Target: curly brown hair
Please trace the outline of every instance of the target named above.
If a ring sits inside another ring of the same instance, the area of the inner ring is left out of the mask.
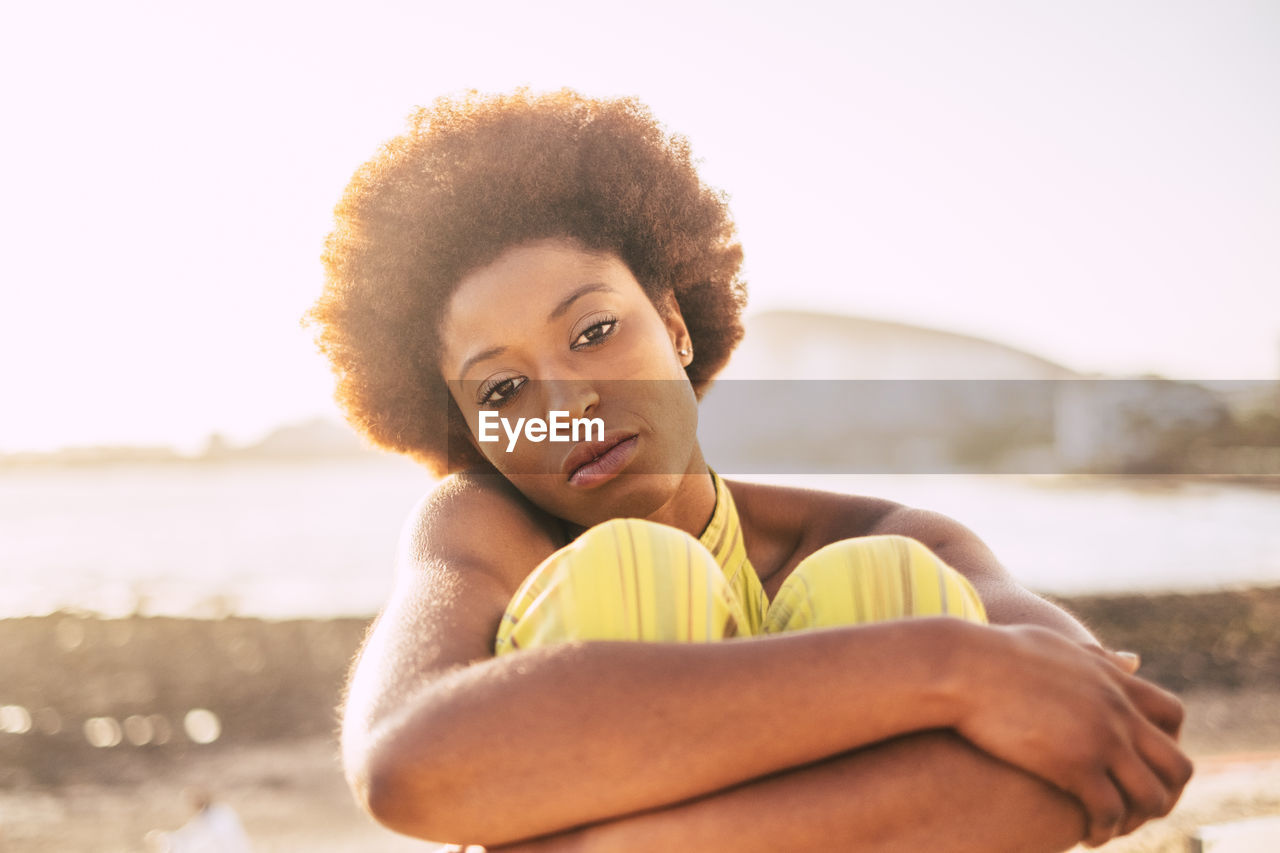
[[[408,131],[388,142],[356,172],[335,211],[336,227],[327,239],[323,259],[327,279],[322,295],[306,316],[337,377],[336,397],[354,426],[378,446],[411,455],[438,474],[483,462],[466,435],[467,426],[453,402],[438,365],[440,319],[459,280],[516,245],[547,238],[569,238],[587,250],[613,253],[626,264],[656,306],[673,294],[692,338],[695,359],[686,371],[699,397],[741,339],[746,289],[738,274],[742,256],[724,195],[703,185],[694,168],[686,138],[665,132],[645,106],[633,98],[597,100],[566,90],[538,96],[521,89],[513,94],[444,97],[410,115]]]

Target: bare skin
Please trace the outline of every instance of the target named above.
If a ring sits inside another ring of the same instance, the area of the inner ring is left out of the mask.
[[[1096,845],[1172,808],[1192,770],[1175,743],[1182,711],[1175,698],[1131,674],[1068,615],[1018,587],[972,532],[947,518],[876,499],[731,482],[750,558],[772,594],[804,556],[835,540],[893,532],[919,539],[974,583],[994,624],[1020,627],[984,627],[949,619],[924,619],[704,644],[572,643],[493,658],[493,641],[502,612],[525,576],[580,528],[621,514],[649,518],[699,535],[714,507],[714,490],[694,434],[666,426],[685,423],[696,403],[679,383],[690,341],[672,305],[654,306],[621,263],[557,241],[515,248],[462,283],[444,323],[444,370],[460,407],[471,419],[495,392],[511,410],[595,414],[637,438],[632,468],[602,486],[580,489],[559,470],[564,448],[531,443],[512,456],[490,456],[501,474],[454,476],[421,503],[405,531],[397,589],[366,644],[353,678],[343,726],[344,759],[354,791],[374,816],[392,828],[418,837],[536,850],[653,850],[675,839],[701,850],[745,850],[786,837],[788,849],[1062,850],[1084,837]],[[624,397],[609,393],[610,376],[655,378],[653,391]],[[526,307],[494,318],[492,307],[519,303]]]
[[[1068,796],[1030,775],[1013,773],[952,734],[934,732],[912,735],[660,811],[589,827],[540,840],[491,849],[491,853],[590,853],[594,851],[715,850],[773,853],[784,838],[787,850],[871,850],[887,853],[982,851],[986,853],[1026,853],[1065,849],[1080,839],[1082,828],[1078,810]],[[762,822],[749,816],[766,814],[771,831],[761,832]],[[910,820],[904,820],[903,803],[915,804]],[[993,794],[1001,801],[993,810]]]

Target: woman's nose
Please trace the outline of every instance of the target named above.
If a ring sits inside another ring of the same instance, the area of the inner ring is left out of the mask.
[[[584,379],[566,379],[545,380],[548,386],[545,399],[549,411],[567,411],[570,418],[586,417],[599,405],[600,395],[595,383]]]

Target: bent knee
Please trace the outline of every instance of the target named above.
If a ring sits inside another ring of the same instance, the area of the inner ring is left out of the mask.
[[[733,636],[744,622],[741,607],[729,589],[719,564],[698,540],[677,528],[641,519],[614,519],[590,528],[535,569],[509,605],[497,638],[497,652],[574,640],[629,640],[667,642],[698,642]]]
[[[893,534],[854,538],[831,543],[803,560],[783,585],[771,608],[773,630],[795,630],[799,628],[869,623],[894,619],[933,616],[953,616],[979,622],[986,622],[984,606],[970,582],[917,539]]]

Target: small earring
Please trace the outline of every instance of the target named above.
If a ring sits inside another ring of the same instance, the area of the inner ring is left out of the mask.
[[[677,353],[681,356],[686,356],[690,354],[690,350],[686,348],[684,349],[680,349]]]

